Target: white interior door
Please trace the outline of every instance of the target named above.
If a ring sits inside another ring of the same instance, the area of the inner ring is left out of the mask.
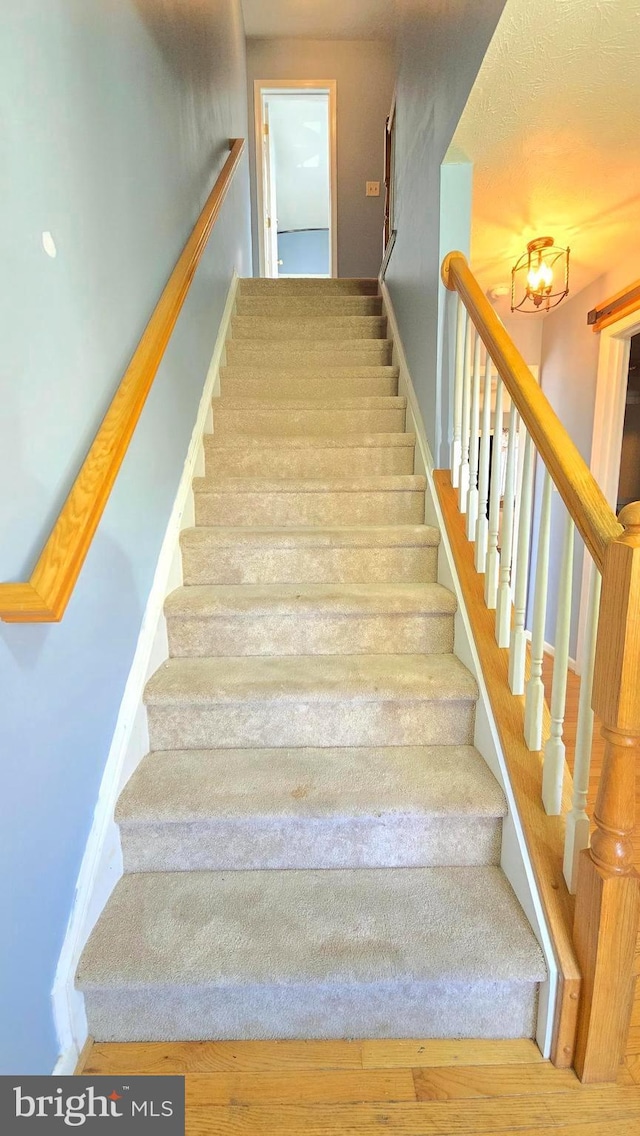
[[[265,276],[270,277],[278,277],[278,237],[277,214],[276,177],[275,159],[273,141],[269,121],[269,102],[264,98],[263,103],[263,137],[262,144],[263,166],[263,193],[265,256]]]

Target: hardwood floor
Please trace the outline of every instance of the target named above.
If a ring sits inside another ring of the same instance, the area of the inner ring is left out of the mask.
[[[227,1042],[164,1044],[94,1045],[87,1056],[83,1071],[90,1074],[186,1074],[187,1136],[368,1136],[385,1131],[405,1136],[470,1136],[515,1132],[525,1136],[553,1133],[557,1136],[629,1136],[640,1131],[640,1057],[628,1056],[615,1086],[582,1086],[572,1071],[556,1069],[544,1060],[533,1042],[340,1041],[336,1042]]]
[[[631,1136],[640,1133],[640,998],[636,997],[627,1054],[615,1086],[582,1086],[572,1071],[557,1069],[544,1061],[534,1042],[410,1041],[250,1042],[95,1044],[85,1054],[83,1071],[92,1074],[182,1074],[186,1075],[187,1136],[370,1136],[385,1131],[403,1136],[475,1136],[514,1132],[521,1136]],[[580,679],[570,673],[565,728],[569,765],[572,761]],[[589,807],[591,811],[602,760],[603,745],[595,738]],[[553,662],[546,660],[544,683],[550,683]],[[635,842],[640,865],[640,831]]]

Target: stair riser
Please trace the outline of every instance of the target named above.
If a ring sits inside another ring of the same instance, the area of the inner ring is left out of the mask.
[[[305,477],[309,478],[342,477],[347,468],[351,476],[412,474],[414,470],[414,446],[348,447],[291,449],[273,447],[237,448],[226,447],[222,449],[214,444],[213,436],[209,435],[205,441],[206,477],[233,476],[249,476],[278,477],[295,479]]]
[[[250,985],[172,987],[169,992],[161,987],[141,990],[128,987],[104,990],[98,986],[84,991],[90,1032],[97,1042],[174,1041],[222,1039],[407,1038],[488,1038],[507,1039],[534,1036],[537,1001],[536,983],[474,981],[454,983],[390,980],[380,984],[314,984],[260,986]]]
[[[167,620],[170,655],[202,657],[225,655],[231,656],[337,654],[442,654],[453,650],[453,617],[447,614],[409,615],[380,614],[367,616],[343,615],[305,617],[304,613],[289,616],[259,613],[255,615],[184,618],[169,616]]]
[[[363,279],[340,278],[326,279],[301,278],[293,279],[245,278],[241,280],[239,286],[239,296],[258,296],[262,297],[279,296],[308,296],[377,295],[379,288],[377,278]]]
[[[474,703],[463,700],[356,701],[352,699],[325,701],[254,701],[248,698],[241,704],[231,703],[204,704],[189,702],[147,706],[151,750],[293,746],[334,746],[471,744],[473,740]]]
[[[255,436],[263,435],[288,437],[297,435],[330,436],[360,433],[394,433],[403,432],[405,427],[405,410],[401,408],[381,408],[344,410],[298,409],[279,408],[277,404],[267,404],[263,409],[253,404],[251,408],[227,407],[222,399],[214,408],[214,423],[217,436],[239,434]]]
[[[298,342],[285,341],[277,343],[231,340],[226,343],[226,362],[230,365],[284,369],[299,369],[312,368],[386,366],[392,365],[391,346],[387,341],[371,340],[349,341],[346,346],[344,339],[334,345],[327,341],[318,345],[318,341]]]
[[[237,316],[232,321],[232,340],[239,341],[245,340],[265,342],[318,341],[369,340],[385,339],[387,322],[384,317],[355,316],[329,316],[325,318],[310,318],[302,316],[290,319],[267,316]]]
[[[185,546],[183,550],[183,565],[185,584],[210,584],[335,583],[434,582],[437,574],[437,548],[431,546],[407,547],[309,548],[278,548],[266,549],[241,545],[236,548],[209,548],[203,543],[200,547]]]
[[[195,517],[197,525],[268,525],[288,527],[300,525],[419,524],[424,521],[425,496],[423,491],[373,492],[321,492],[317,493],[265,492],[231,493],[199,492],[195,494]]]
[[[267,371],[261,379],[245,379],[241,377],[228,377],[223,374],[221,378],[221,389],[223,396],[235,398],[268,399],[312,399],[397,396],[398,390],[398,379],[392,375],[376,377],[361,376],[347,377],[335,376],[329,371],[326,375],[316,378],[305,378],[303,374],[295,374],[288,378],[272,378]]]
[[[283,817],[271,823],[258,816],[249,823],[240,821],[208,821],[173,823],[120,824],[125,872],[290,869],[345,869],[401,867],[462,866],[499,863],[501,843],[501,821],[494,818],[465,817],[348,817],[332,820]]]
[[[287,297],[273,296],[247,295],[239,294],[236,307],[237,314],[243,316],[271,316],[275,318],[295,315],[316,317],[324,315],[331,316],[357,315],[362,316],[380,316],[382,312],[382,298],[374,296],[358,296],[345,294],[341,296],[317,295],[291,295]]]

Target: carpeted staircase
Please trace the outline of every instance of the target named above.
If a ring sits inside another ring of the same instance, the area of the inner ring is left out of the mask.
[[[405,413],[375,281],[318,280],[242,281],[210,436],[206,440],[206,476],[195,481],[196,527],[183,533],[184,585],[166,600],[171,659],[151,678],[146,693],[152,751],[133,774],[117,805],[126,870],[85,948],[78,974],[92,1035],[99,1040],[167,1040],[216,1038],[531,1037],[544,962],[529,925],[498,865],[505,798],[473,744],[477,686],[453,652],[454,596],[436,582],[438,532],[424,524],[425,478],[413,475],[415,438],[405,431]]]

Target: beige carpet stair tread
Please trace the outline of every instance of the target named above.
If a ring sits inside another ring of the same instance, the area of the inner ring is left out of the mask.
[[[393,409],[406,410],[407,400],[405,396],[364,396],[353,398],[309,399],[284,399],[272,400],[271,405],[278,414],[285,413],[290,410],[337,411],[376,409]],[[261,410],[265,410],[265,403],[270,400],[228,397],[221,396],[214,404],[214,413],[222,404],[227,409],[238,408],[246,411],[255,408]]]
[[[256,583],[418,582],[435,580],[439,540],[438,529],[420,524],[360,524],[354,525],[219,525],[202,525],[182,531],[180,538],[185,584]]]
[[[288,318],[281,316],[238,315],[232,319],[231,334],[233,340],[271,341],[292,340],[340,341],[347,339],[385,339],[387,323],[386,317],[379,316],[347,315],[292,316]]]
[[[214,433],[206,436],[205,443],[207,448],[218,450],[254,449],[259,450],[268,449],[307,450],[311,448],[319,449],[377,448],[381,447],[410,448],[415,447],[415,434],[398,432],[390,433],[350,434],[333,436],[329,435],[236,435],[218,435]]]
[[[204,618],[219,613],[246,613],[252,615],[316,615],[320,617],[326,613],[345,615],[382,612],[396,614],[429,613],[454,614],[458,606],[452,592],[436,583],[388,584],[329,584],[211,585],[181,587],[170,594],[165,603],[166,617],[197,616]]]
[[[353,365],[355,366],[317,367],[299,367],[299,377],[306,379],[324,379],[328,377],[343,378],[399,378],[399,367],[391,365]],[[228,378],[241,378],[253,381],[263,381],[266,387],[272,380],[291,377],[291,368],[279,368],[275,366],[255,367],[246,365],[228,364],[220,368],[221,382]]]
[[[277,295],[285,296],[294,295],[306,296],[310,294],[330,295],[334,294],[359,295],[378,295],[379,285],[377,278],[287,278],[274,279],[252,277],[239,280],[239,294],[247,296],[252,295],[266,296]]]
[[[382,366],[372,367],[303,368],[286,370],[266,369],[258,375],[253,368],[231,367],[222,369],[220,379],[222,396],[246,399],[321,399],[351,397],[392,397],[398,395],[398,375],[394,374],[395,368]]]
[[[440,533],[434,526],[417,525],[349,526],[305,526],[294,528],[266,526],[204,526],[183,530],[181,541],[188,544],[205,542],[219,548],[233,548],[239,545],[250,546],[257,545],[264,548],[352,548],[421,546],[436,547],[440,544]]]
[[[408,981],[464,981],[476,979],[530,982],[545,979],[545,969],[539,947],[511,890],[498,867],[444,868],[298,872],[162,873],[126,876],[119,882],[81,960],[78,979],[82,989],[123,984],[133,989],[167,984],[231,985]]]
[[[204,585],[179,588],[166,599],[165,608],[171,657],[180,657],[369,654],[449,653],[453,648],[455,599],[452,593],[436,584],[323,584]]]
[[[227,363],[254,362],[258,365],[275,366],[283,369],[303,366],[315,369],[322,366],[343,366],[380,364],[391,365],[392,340],[378,338],[374,339],[299,340],[257,341],[246,339],[231,339],[226,342]]]
[[[342,869],[497,864],[500,858],[501,824],[506,807],[503,795],[479,754],[471,746],[412,747],[294,748],[151,752],[143,761],[120,797],[116,819],[120,826],[125,872],[284,869]]]
[[[362,656],[307,656],[302,664],[299,657],[245,657],[169,659],[151,678],[145,690],[145,701],[150,707],[186,702],[193,704],[234,703],[250,700],[286,703],[298,700],[329,703],[348,699],[355,703],[383,700],[408,701],[427,699],[439,702],[476,700],[477,686],[471,674],[454,656],[444,655],[368,655]]]
[[[382,297],[373,295],[327,294],[305,295],[301,294],[277,295],[246,295],[240,288],[236,303],[236,311],[238,315],[284,316],[299,315],[317,316],[322,315],[382,315]]]
[[[365,475],[358,477],[342,477],[318,479],[310,478],[284,478],[225,476],[193,478],[194,493],[207,492],[239,494],[253,493],[291,493],[365,493],[426,492],[426,478],[420,475]]]
[[[546,976],[541,953],[515,897],[498,867],[410,868],[376,870],[248,871],[129,874],[118,883],[80,961],[77,982],[84,994],[95,1040],[194,1040],[211,1038],[462,1037],[530,1037],[534,1029],[538,982]]]
[[[415,475],[368,475],[358,477],[313,479],[249,476],[214,476],[193,479],[196,525],[228,524],[235,522],[249,525],[263,522],[286,526],[343,523],[397,524],[404,523],[419,523],[424,520],[426,479]]]
[[[211,817],[241,818],[283,816],[323,819],[334,816],[433,815],[443,817],[502,817],[506,810],[504,795],[482,758],[472,746],[402,747],[300,748],[155,752],[145,757],[119,798],[116,820],[121,823],[163,819],[177,822],[202,820]]]

